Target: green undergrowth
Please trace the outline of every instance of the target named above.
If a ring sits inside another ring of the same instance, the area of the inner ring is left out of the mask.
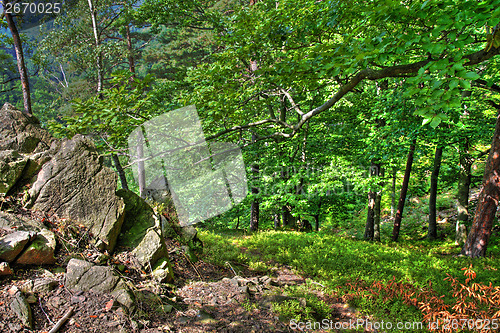
[[[487,258],[474,259],[457,256],[459,249],[450,241],[439,242],[415,241],[376,243],[357,240],[323,232],[315,233],[308,233],[277,231],[265,231],[247,235],[230,235],[204,231],[200,234],[205,246],[205,259],[218,264],[229,262],[234,266],[238,263],[251,267],[258,267],[263,271],[277,264],[288,264],[304,275],[325,286],[326,292],[335,292],[339,295],[349,292],[346,284],[360,280],[370,283],[379,282],[383,284],[392,281],[408,283],[418,288],[431,288],[439,295],[444,295],[444,301],[453,302],[450,283],[444,279],[449,275],[463,280],[463,268],[471,265],[477,273],[475,282],[487,285],[491,282],[495,286],[500,285],[500,254],[497,247],[493,247]],[[421,321],[421,314],[418,308],[405,305],[397,298],[385,303],[378,299],[357,298],[349,302],[361,311],[382,319],[409,321]],[[289,308],[276,308],[288,316],[299,316],[295,311],[298,304],[291,302]]]

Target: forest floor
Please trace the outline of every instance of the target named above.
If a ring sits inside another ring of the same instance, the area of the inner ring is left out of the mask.
[[[64,227],[58,220],[44,221],[57,235],[62,244],[58,251],[56,265],[33,267],[14,266],[15,275],[0,277],[0,332],[49,332],[70,306],[75,310],[58,332],[69,332],[139,332],[143,333],[172,332],[292,332],[289,319],[281,317],[275,311],[275,304],[290,304],[296,302],[305,306],[305,298],[288,296],[287,287],[314,283],[292,270],[290,266],[277,264],[266,273],[254,271],[244,266],[238,265],[236,274],[231,264],[217,265],[202,259],[193,262],[181,251],[182,245],[173,239],[167,243],[176,281],[172,284],[157,283],[148,273],[133,269],[126,252],[110,256],[106,263],[111,266],[132,286],[136,297],[135,310],[129,314],[109,295],[90,292],[73,292],[64,286],[65,264],[74,257],[98,263],[103,254],[92,247],[85,237],[85,230],[78,226]],[[317,286],[310,289],[317,299],[328,305],[330,312],[328,316],[332,322],[356,320],[355,311],[333,295],[324,292]],[[34,330],[28,330],[10,308],[17,290],[23,290],[33,315]],[[50,278],[58,281],[58,286],[49,292],[35,293],[28,291],[26,286],[41,278]],[[318,321],[325,319],[316,316]]]

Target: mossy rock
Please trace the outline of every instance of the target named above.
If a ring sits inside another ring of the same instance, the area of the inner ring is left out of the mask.
[[[124,200],[125,206],[125,216],[118,242],[119,245],[135,248],[142,240],[147,233],[148,229],[155,226],[154,212],[150,205],[143,199],[131,191],[124,189],[120,189],[115,193]]]

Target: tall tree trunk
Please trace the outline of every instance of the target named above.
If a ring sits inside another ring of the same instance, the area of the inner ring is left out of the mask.
[[[467,228],[469,217],[469,213],[468,209],[469,203],[469,194],[471,179],[471,174],[472,160],[469,154],[469,138],[465,138],[459,142],[460,167],[458,184],[457,213],[455,244],[463,247],[467,237]]]
[[[122,188],[128,190],[128,185],[125,174],[124,170],[119,160],[119,158],[117,154],[116,153],[112,153],[111,155],[116,169],[118,173]]]
[[[365,226],[365,228],[364,239],[369,240],[373,240],[374,234],[374,214],[375,206],[376,192],[372,190],[368,192],[368,203],[367,207],[368,209],[367,216],[367,220]]]
[[[145,198],[145,192],[146,184],[145,174],[144,151],[144,147],[145,141],[143,133],[144,128],[140,128],[142,129],[138,131],[137,143],[138,169],[138,177],[139,195],[141,198]]]
[[[382,191],[377,191],[379,192],[376,192],[375,200],[374,215],[374,227],[373,240],[379,242],[380,242],[380,230],[381,210],[381,205]]]
[[[275,213],[274,216],[274,229],[278,229],[280,226],[280,215],[277,213]]]
[[[416,146],[416,139],[414,139],[412,143],[408,154],[404,178],[400,194],[399,202],[398,203],[398,207],[394,221],[394,224],[392,238],[393,241],[397,241],[399,236],[403,212],[406,198],[411,171],[413,161],[414,153]]]
[[[368,206],[367,219],[365,227],[365,231],[364,238],[367,240],[373,240],[374,236],[375,212],[375,204],[377,193],[374,189],[371,189],[368,194]],[[380,177],[380,164],[375,164],[377,163],[372,162],[370,168],[370,177]]]
[[[391,196],[391,218],[394,218],[396,207],[396,192],[397,170],[395,167],[393,170],[392,177]]]
[[[135,61],[133,48],[132,41],[129,24],[127,24],[126,27],[126,35],[127,45],[128,57],[129,69],[132,74],[133,72],[132,78],[135,78],[135,72],[136,74],[135,67]]]
[[[8,27],[12,35],[17,61],[17,65],[20,76],[22,88],[23,96],[24,112],[27,114],[32,115],[32,110],[30,90],[29,81],[27,70],[25,65],[24,56],[22,45],[18,30],[14,21],[12,14],[5,12],[5,7],[8,1],[3,2],[4,10],[4,15],[6,19]]]
[[[494,218],[497,211],[498,203],[500,199],[500,113],[497,117],[495,130],[487,162],[485,168],[482,187],[479,198],[472,227],[461,253],[470,257],[478,257],[485,256],[490,236]]]
[[[251,205],[250,227],[251,232],[252,231],[256,231],[258,230],[259,222],[259,212],[260,210],[259,203],[258,199],[254,199]],[[253,165],[252,167],[253,179],[255,182],[259,177],[259,166],[257,165]],[[251,190],[252,194],[258,194],[259,192],[258,188],[253,186]],[[256,137],[255,134],[252,134],[252,141],[256,141]]]
[[[315,220],[315,231],[319,231],[319,220],[320,214],[317,214],[313,215],[313,216]]]
[[[250,231],[257,231],[259,226],[259,209],[260,211],[259,203],[258,199],[254,199],[251,205]],[[252,168],[252,172],[255,174],[254,179],[256,179],[259,171],[259,169],[258,165],[254,165]],[[257,194],[259,193],[258,188],[254,187],[252,187],[252,191],[251,189],[252,194]]]
[[[103,88],[103,73],[102,52],[100,49],[100,40],[97,23],[97,16],[95,8],[93,4],[92,0],[88,0],[92,23],[92,26],[94,37],[95,46],[97,50],[97,92],[101,92]]]
[[[438,180],[442,157],[443,147],[441,146],[437,146],[435,152],[434,165],[433,170],[431,176],[431,181],[429,203],[429,216],[428,233],[427,237],[432,240],[437,239],[437,231],[436,210],[437,190],[438,184]]]

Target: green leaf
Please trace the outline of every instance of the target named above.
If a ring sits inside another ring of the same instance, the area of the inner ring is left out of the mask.
[[[476,80],[480,78],[480,75],[474,72],[470,71],[466,73],[463,77],[464,79],[471,80]]]
[[[430,126],[433,128],[435,128],[441,123],[442,119],[438,116],[434,117],[433,116],[431,123],[430,121]]]
[[[433,118],[425,118],[422,122],[422,126],[423,126],[429,123],[432,119]]]

